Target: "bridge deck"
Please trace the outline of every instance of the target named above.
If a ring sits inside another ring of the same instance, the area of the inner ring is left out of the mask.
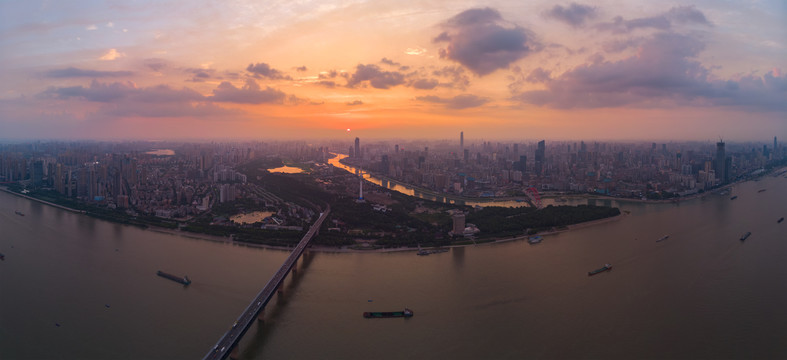
[[[226,332],[213,348],[212,347],[203,359],[205,360],[214,359],[224,359],[228,357],[230,353],[257,318],[292,268],[318,230],[330,211],[329,205],[304,236],[280,268],[241,314],[230,330]]]

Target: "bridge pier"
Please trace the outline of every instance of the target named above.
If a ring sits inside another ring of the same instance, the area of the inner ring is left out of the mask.
[[[257,317],[258,321],[263,322],[265,321],[265,309],[262,309]]]
[[[234,346],[231,352],[230,353],[229,358],[233,360],[237,360],[239,357],[239,343],[238,345]]]

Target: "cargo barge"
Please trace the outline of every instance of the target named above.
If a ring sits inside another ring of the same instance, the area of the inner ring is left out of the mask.
[[[782,217],[776,221],[778,222],[776,223],[780,223],[784,221],[784,217]]]
[[[407,308],[402,311],[388,312],[364,312],[363,315],[364,318],[402,318],[400,317],[408,318],[414,315],[413,311]]]
[[[22,216],[25,216],[25,214],[20,211],[16,210],[15,209],[15,214]]]
[[[751,234],[751,232],[747,232],[741,236],[740,241],[745,241]]]
[[[169,274],[161,271],[157,271],[157,275],[176,282],[180,283],[184,285],[188,285],[192,282],[191,281],[187,276],[179,277],[175,275]]]
[[[605,264],[603,267],[592,271],[588,272],[588,276],[592,276],[600,273],[603,272],[611,270],[612,266],[611,264]]]

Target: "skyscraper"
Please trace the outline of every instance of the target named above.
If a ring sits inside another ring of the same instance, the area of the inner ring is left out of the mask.
[[[725,144],[723,141],[717,142],[717,143],[716,157],[714,163],[714,170],[718,179],[719,179],[722,184],[728,182],[726,165]]]
[[[527,160],[527,156],[523,155],[520,155],[518,163],[518,168],[515,170],[518,170],[524,173],[527,171],[527,165],[526,167]]]
[[[43,168],[44,168],[42,160],[36,160],[32,163],[31,172],[31,179],[36,187],[43,185]]]
[[[538,141],[538,146],[535,155],[535,172],[540,175],[544,173],[545,150],[545,140]]]
[[[355,138],[354,149],[354,157],[357,158],[361,158],[361,154],[360,147],[359,138],[357,137]]]
[[[464,149],[464,145],[463,132],[460,132],[460,150],[463,150]]]

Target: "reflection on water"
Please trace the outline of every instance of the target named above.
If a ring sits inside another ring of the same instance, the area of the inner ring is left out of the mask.
[[[528,206],[527,202],[512,200],[472,200],[448,194],[441,194],[433,190],[418,188],[390,179],[385,179],[376,177],[364,171],[363,175],[364,179],[379,186],[411,196],[423,199],[449,204],[473,206],[486,206],[517,207]],[[342,154],[335,154],[336,156],[329,160],[329,164],[357,175],[360,169],[343,164],[339,161],[349,156]]]
[[[230,220],[236,223],[243,224],[250,224],[262,221],[264,219],[274,214],[274,212],[268,211],[256,211],[250,213],[242,214],[238,214],[231,217],[230,216]]]
[[[414,187],[407,184],[398,182],[392,179],[379,178],[364,171],[363,175],[364,179],[379,186],[411,196],[423,199],[450,204],[472,206],[525,207],[530,206],[524,197],[517,199],[484,199],[482,200],[470,199],[448,194],[442,194],[432,190]],[[582,197],[569,198],[562,197],[560,198],[541,198],[543,206],[552,205],[591,205],[621,207],[621,202],[610,199],[597,199]],[[329,160],[329,164],[357,175],[360,172],[358,168],[341,163],[340,161],[349,156],[342,154],[333,154],[337,156]]]
[[[287,166],[283,166],[281,167],[270,169],[268,169],[269,172],[274,173],[283,173],[292,174],[305,172],[300,168]]]
[[[175,155],[175,151],[170,149],[157,149],[150,151],[146,152],[146,154],[154,155],[159,156],[173,156]]]

